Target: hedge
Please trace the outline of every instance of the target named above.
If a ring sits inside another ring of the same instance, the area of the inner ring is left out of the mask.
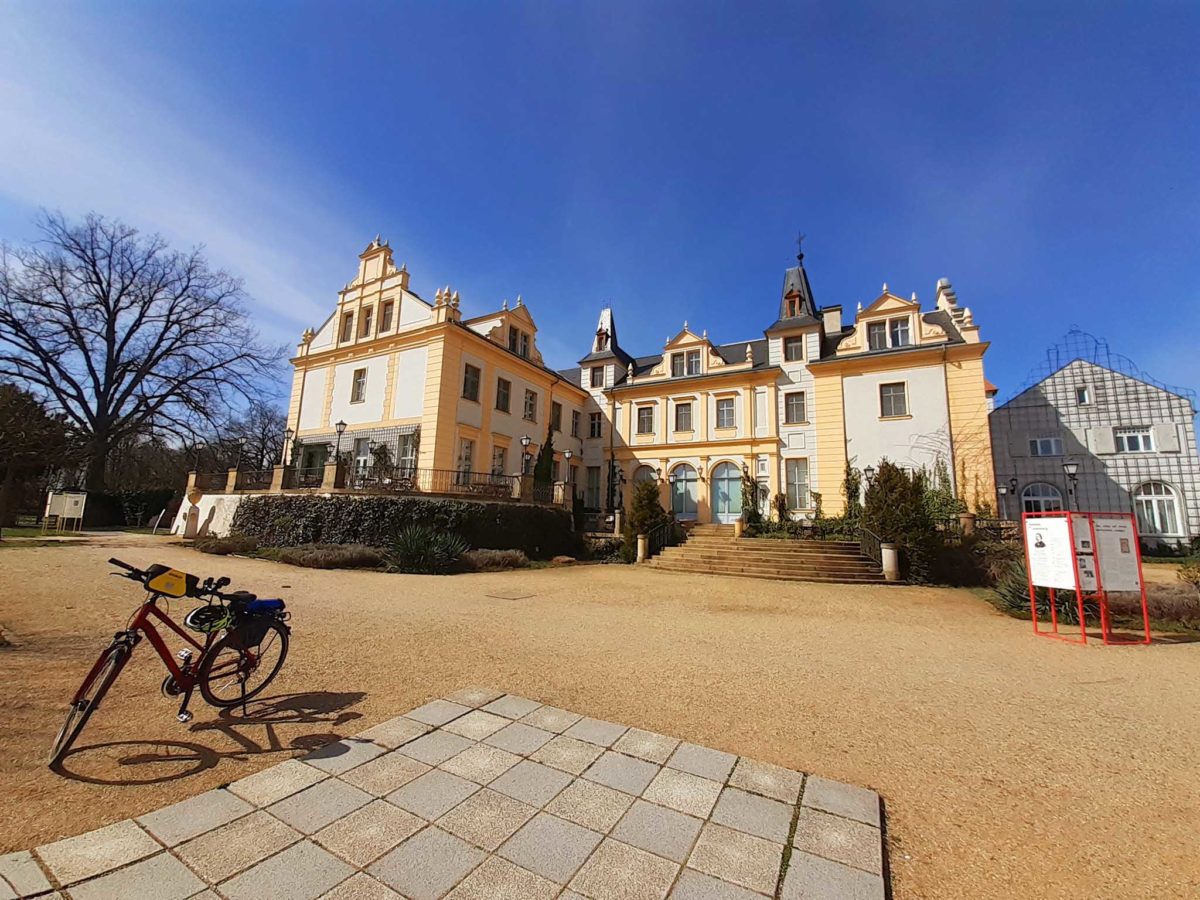
[[[580,549],[579,538],[572,530],[570,512],[554,507],[424,498],[420,497],[259,495],[242,498],[233,518],[232,531],[256,538],[262,546],[284,547],[311,544],[361,544],[379,547],[389,546],[399,531],[407,525],[422,525],[459,534],[473,549],[519,549],[532,558],[548,558],[558,555],[576,555]]]

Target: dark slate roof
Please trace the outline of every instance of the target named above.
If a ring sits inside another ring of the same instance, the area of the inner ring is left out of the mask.
[[[730,364],[745,363],[745,346],[750,343],[754,370],[768,367],[768,343],[765,338],[713,346],[720,357]],[[663,354],[633,358],[634,377],[646,375],[662,362]],[[722,374],[719,369],[703,375],[671,378],[663,377],[661,381],[679,382]],[[620,370],[614,386],[621,386],[626,382],[627,370]]]
[[[568,369],[558,370],[557,374],[565,380],[577,386],[580,386],[581,370],[580,366]]]
[[[805,314],[794,317],[787,317],[778,319],[763,332],[768,334],[785,329],[816,325],[820,324],[820,320],[810,315]]]
[[[596,362],[606,362],[615,359],[619,361],[620,367],[624,368],[634,359],[621,348],[618,346],[614,349],[609,349],[604,351],[592,352],[579,360],[580,365]]]

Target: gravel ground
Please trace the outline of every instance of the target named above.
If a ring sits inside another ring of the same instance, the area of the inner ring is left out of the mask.
[[[938,589],[801,585],[604,566],[444,578],[304,570],[262,561],[208,557],[160,539],[112,534],[78,546],[0,549],[0,626],[14,645],[0,651],[0,798],[0,852],[25,848],[141,813],[227,782],[467,685],[483,685],[783,765],[873,787],[884,796],[895,897],[1195,897],[1200,888],[1196,835],[1200,816],[1200,644],[1162,644],[1144,648],[1077,647],[1032,637],[1028,623],[1006,618],[967,592]],[[43,762],[67,697],[140,596],[130,582],[105,577],[110,554],[140,565],[160,561],[203,574],[230,574],[237,586],[288,598],[295,630],[291,655],[266,704],[221,716],[197,699],[190,727],[175,723],[173,703],[157,694],[162,669],[144,644],[69,759],[70,778],[49,773]]]

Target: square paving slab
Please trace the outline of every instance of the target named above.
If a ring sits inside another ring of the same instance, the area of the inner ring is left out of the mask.
[[[362,732],[170,807],[26,852],[0,856],[0,900],[31,894],[100,900],[205,900],[282,897],[304,900],[471,900],[559,898],[593,900],[750,900],[763,897],[885,900],[881,805],[876,792],[575,712],[489,688],[468,688],[450,693]]]

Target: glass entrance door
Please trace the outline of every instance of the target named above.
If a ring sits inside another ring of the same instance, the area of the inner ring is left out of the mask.
[[[717,466],[713,473],[712,482],[713,504],[713,521],[723,524],[730,524],[737,520],[741,513],[741,473],[734,464],[726,462]]]
[[[697,517],[698,507],[697,499],[698,495],[698,478],[696,470],[690,464],[682,464],[672,469],[673,482],[671,486],[671,499],[672,511],[678,520],[693,520]]]

